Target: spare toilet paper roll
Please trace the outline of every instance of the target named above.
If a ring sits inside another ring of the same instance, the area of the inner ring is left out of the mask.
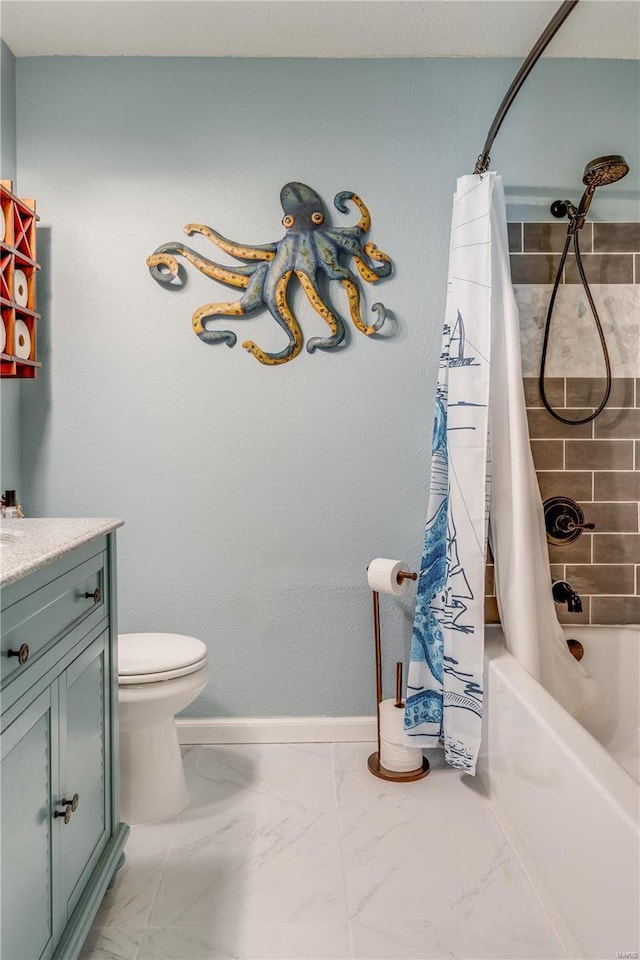
[[[4,207],[0,212],[0,242],[4,241],[7,234],[7,229],[5,215],[6,217],[6,213]]]
[[[404,731],[404,707],[396,707],[393,699],[383,701],[379,704],[380,712],[380,763],[384,768],[393,772],[409,772],[420,768],[423,760],[422,748],[417,747],[408,747],[403,745],[406,741],[406,735]]]
[[[381,738],[380,749],[380,763],[386,770],[397,773],[408,773],[422,769],[423,757],[422,750],[414,748],[408,748],[389,743],[389,742]]]
[[[372,590],[388,594],[399,595],[403,594],[406,588],[406,581],[398,582],[397,577],[399,572],[403,571],[408,572],[410,568],[404,563],[395,559],[383,558],[377,558],[372,560],[368,567],[367,576],[369,585]]]
[[[14,273],[14,298],[16,303],[20,306],[26,307],[28,299],[28,283],[26,275],[22,270],[16,269]]]
[[[3,353],[5,350],[7,337],[6,336],[6,328],[3,319],[0,323],[0,353]]]
[[[25,322],[21,320],[16,320],[14,327],[14,350],[15,356],[21,359],[29,359],[31,352],[31,337],[30,332]]]
[[[380,728],[381,734],[389,743],[398,745],[408,747],[410,743],[410,739],[404,729],[404,725],[405,707],[396,707],[394,698],[382,700],[379,704]]]

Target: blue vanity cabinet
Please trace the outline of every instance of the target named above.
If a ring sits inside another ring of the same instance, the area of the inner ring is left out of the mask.
[[[55,684],[36,696],[0,736],[1,763],[0,778],[2,829],[0,861],[1,885],[1,938],[0,957],[15,960],[31,960],[52,955],[54,934],[52,879],[53,843],[57,825],[52,819],[51,798],[59,796],[57,738],[54,734],[57,721],[57,688]]]
[[[115,546],[113,533],[83,546],[2,591],[2,655],[0,659],[1,732],[0,751],[2,804],[0,858],[2,871],[0,949],[1,960],[76,960],[106,889],[119,865],[129,828],[118,819],[117,744],[117,684],[115,600]],[[11,654],[26,643],[30,654],[21,662]]]
[[[70,918],[95,864],[106,844],[108,835],[110,807],[109,778],[104,758],[109,755],[109,711],[108,664],[104,661],[108,647],[108,633],[102,633],[66,669],[59,682],[60,771],[63,777],[60,785],[63,797],[72,801],[77,797],[77,808],[73,810],[68,824],[60,820],[63,837],[60,852],[60,884],[65,920]]]

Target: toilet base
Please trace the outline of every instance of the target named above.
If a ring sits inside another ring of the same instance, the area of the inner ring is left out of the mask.
[[[137,726],[128,729],[120,727],[120,815],[123,821],[131,825],[138,825],[156,822],[170,818],[181,812],[190,803],[175,723],[172,717],[147,726]]]

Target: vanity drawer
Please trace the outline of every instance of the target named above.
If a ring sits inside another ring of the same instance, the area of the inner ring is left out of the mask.
[[[87,630],[107,615],[107,581],[106,554],[102,551],[93,556],[3,609],[0,666],[0,677],[3,687],[8,679],[24,673],[52,643],[87,619]]]

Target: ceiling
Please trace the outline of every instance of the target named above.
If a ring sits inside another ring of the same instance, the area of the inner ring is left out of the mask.
[[[308,57],[524,57],[559,5],[559,0],[345,0],[2,0],[1,35],[16,56],[72,55],[77,56]],[[640,59],[640,0],[582,0],[544,54],[555,57]]]

